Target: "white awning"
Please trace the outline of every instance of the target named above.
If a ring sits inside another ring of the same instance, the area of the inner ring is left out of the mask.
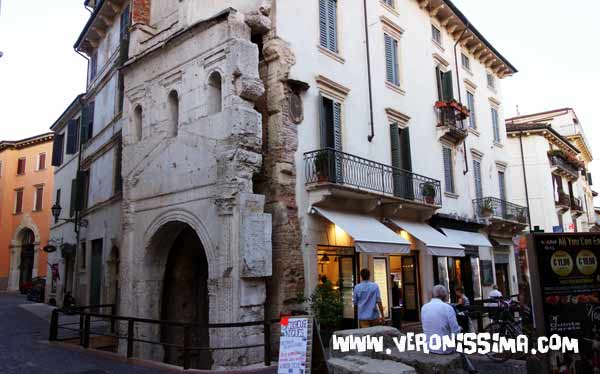
[[[446,236],[452,239],[453,241],[465,246],[490,247],[494,247],[490,242],[483,234],[479,233],[448,229],[442,227],[442,231],[446,234]]]
[[[403,238],[374,218],[369,216],[342,212],[325,209],[317,207],[312,207],[312,210],[333,223],[339,227],[354,239],[356,252],[386,254],[410,254],[410,242]]]
[[[407,221],[395,219],[389,219],[393,224],[407,232],[414,237],[421,241],[426,245],[428,253],[433,256],[448,257],[465,257],[464,247],[425,223]]]

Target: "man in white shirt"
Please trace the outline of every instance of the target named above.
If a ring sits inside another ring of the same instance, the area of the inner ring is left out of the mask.
[[[499,290],[498,286],[494,284],[492,287],[493,289],[489,294],[489,298],[492,299],[502,298],[502,294]]]

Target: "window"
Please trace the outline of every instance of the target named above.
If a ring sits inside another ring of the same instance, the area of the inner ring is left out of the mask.
[[[61,198],[61,189],[57,189],[56,192],[56,196],[55,203],[58,203],[60,206]]]
[[[95,102],[89,102],[83,109],[81,124],[81,145],[86,144],[93,136],[94,120]]]
[[[436,73],[438,93],[438,99],[441,101],[452,101],[454,98],[453,84],[452,77],[452,71],[445,72],[440,69],[440,67],[436,67]]]
[[[412,165],[409,128],[401,128],[396,124],[392,124],[390,133],[391,137],[391,143],[392,165],[395,168],[392,174],[393,180],[394,195],[400,197],[406,198],[411,200],[415,198],[414,193],[413,181],[409,174],[401,171],[403,170],[412,171]]]
[[[0,177],[2,177],[2,161],[0,161]]]
[[[442,42],[441,37],[441,32],[436,26],[432,25],[432,37],[433,41],[441,45]]]
[[[122,142],[119,142],[115,150],[114,184],[114,193],[116,194],[122,192],[123,187],[122,170]]]
[[[451,193],[455,193],[454,176],[453,160],[452,149],[448,147],[443,147],[443,157],[444,167],[445,187],[445,191]]]
[[[68,123],[67,128],[67,137],[66,154],[72,155],[77,153],[78,149],[79,141],[79,121],[75,119],[71,119]]]
[[[398,41],[386,33],[384,35],[385,47],[386,69],[386,78],[388,82],[399,87],[400,83],[399,77],[398,50]]]
[[[467,106],[469,110],[470,113],[469,118],[469,124],[470,128],[475,129],[477,128],[475,110],[475,98],[473,93],[469,91],[467,91]]]
[[[500,200],[507,201],[506,190],[506,186],[505,173],[504,171],[498,171],[499,193]]]
[[[488,87],[493,88],[495,88],[495,80],[493,75],[489,73],[487,75],[487,81]]]
[[[210,115],[218,113],[222,111],[222,79],[220,74],[215,71],[210,75],[208,85],[208,114]]]
[[[463,52],[461,55],[461,59],[463,68],[469,71],[471,70],[470,64],[470,60],[468,56],[466,56]]]
[[[43,208],[43,197],[44,187],[42,186],[36,186],[35,188],[34,203],[34,211],[41,211]]]
[[[129,7],[126,7],[121,14],[120,19],[120,37],[121,41],[128,40],[129,40],[129,36],[130,16],[130,12]]]
[[[481,172],[481,161],[479,160],[473,160],[473,170],[475,187],[476,197],[478,200],[483,199],[482,175]]]
[[[18,160],[17,171],[17,175],[23,175],[25,174],[26,166],[26,158],[19,158]]]
[[[22,189],[17,189],[19,190],[15,190],[15,199],[14,214],[18,214],[22,213],[23,209],[23,196],[24,190]]]
[[[382,2],[392,8],[395,8],[395,0],[383,0]]]
[[[37,169],[35,169],[39,171],[47,169],[46,168],[46,153],[41,153],[38,155],[37,162]]]
[[[498,111],[495,107],[491,109],[492,120],[493,130],[494,142],[499,143],[500,141],[500,137],[499,118]]]
[[[134,112],[133,121],[133,132],[135,137],[138,142],[142,139],[142,129],[143,111],[142,107],[139,105],[135,108]]]
[[[338,52],[337,39],[337,0],[319,0],[319,10],[320,32],[320,46],[336,53]]]
[[[177,91],[172,90],[169,94],[168,98],[169,114],[169,135],[172,137],[176,137],[178,133],[179,121],[179,102],[178,95]]]
[[[62,165],[63,161],[63,154],[64,134],[55,134],[54,137],[53,141],[52,166],[54,166],[58,167]]]
[[[94,52],[91,57],[90,62],[90,82],[93,81],[96,76],[97,72],[97,51],[94,51]]]
[[[76,211],[77,203],[77,179],[73,179],[72,181],[71,188],[70,204],[69,211],[69,217],[74,217]]]

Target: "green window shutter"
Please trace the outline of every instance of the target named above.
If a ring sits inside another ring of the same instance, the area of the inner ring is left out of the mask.
[[[483,199],[483,191],[482,182],[481,169],[481,165],[480,161],[474,160],[473,161],[474,180],[475,186],[476,198],[479,199]]]
[[[453,176],[454,176],[453,166],[452,153],[452,149],[445,147],[443,147],[444,174],[445,178],[445,188],[446,192],[454,193],[455,192]]]
[[[77,200],[77,179],[73,179],[72,181],[71,188],[71,196],[70,200],[69,217],[73,217],[76,210]]]
[[[319,29],[320,35],[320,45],[325,48],[328,48],[328,40],[327,19],[328,21],[327,12],[327,4],[328,0],[319,0],[319,19],[320,31]]]
[[[332,52],[337,52],[337,0],[327,0],[328,10],[327,8],[328,16],[328,24],[327,22],[328,30],[328,47]]]
[[[342,128],[341,107],[341,103],[335,102],[333,104],[333,118],[334,144],[334,148],[339,151],[342,151]]]
[[[77,153],[78,138],[78,121],[73,119],[69,121],[67,127],[67,138],[66,153],[71,155]]]
[[[452,73],[453,72],[449,71],[441,74],[442,86],[442,90],[443,100],[446,101],[450,101],[454,99],[453,85],[452,78]]]
[[[505,173],[503,172],[499,172],[498,175],[499,187],[500,199],[506,201],[507,199],[506,194],[506,190]]]
[[[397,124],[394,123],[390,125],[391,156],[391,158],[393,169],[392,173],[393,185],[393,191],[395,196],[402,196],[402,180],[403,174],[400,169],[402,168],[402,158],[401,145],[400,132]]]
[[[327,141],[328,135],[328,125],[329,119],[327,113],[327,109],[326,105],[328,104],[329,99],[324,98],[322,95],[319,95],[319,103],[320,125],[320,146],[323,150],[328,147]]]
[[[491,109],[494,139],[495,142],[499,142],[500,140],[499,120],[498,111],[494,108]]]
[[[94,102],[90,102],[84,107],[82,112],[81,127],[81,143],[84,144],[88,142],[92,137],[93,132],[94,110]]]
[[[411,152],[410,135],[409,128],[405,128],[401,130],[400,137],[401,150],[402,150],[401,154],[402,158],[402,168],[408,171],[412,171],[412,161]]]
[[[61,166],[63,161],[63,150],[64,138],[64,134],[55,134],[53,141],[52,167],[53,166]]]
[[[393,84],[397,84],[396,83],[395,75],[396,77],[395,69],[394,43],[394,39],[387,34],[384,34],[385,49],[386,69],[386,77],[387,81]]]

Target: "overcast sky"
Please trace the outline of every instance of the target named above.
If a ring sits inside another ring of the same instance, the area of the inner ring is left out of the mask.
[[[597,26],[597,16],[600,12],[600,1],[578,0],[454,0],[454,2],[483,34],[520,72],[513,77],[503,80],[503,104],[507,117],[515,115],[517,104],[522,114],[564,107],[573,107],[583,125],[596,157],[600,160],[600,137],[598,92],[600,77],[598,66],[600,59],[600,30]],[[0,139],[18,139],[46,131],[76,95],[85,90],[86,60],[72,50],[73,44],[89,16],[89,12],[82,6],[84,0],[3,0],[0,18],[0,50],[5,54],[0,60]],[[600,182],[600,161],[591,168]]]

